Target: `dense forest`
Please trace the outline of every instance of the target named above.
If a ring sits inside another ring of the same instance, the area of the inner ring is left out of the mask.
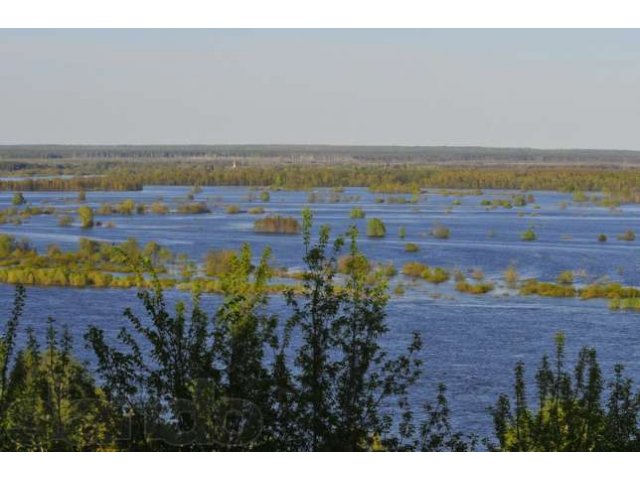
[[[635,202],[640,201],[640,153],[623,151],[555,150],[421,147],[237,146],[154,146],[116,147],[84,146],[0,146],[0,170],[5,176],[0,182],[0,190],[43,191],[140,190],[145,185],[193,185],[198,186],[235,185],[305,190],[320,187],[367,187],[376,192],[414,192],[425,188],[476,189],[552,190],[569,192],[586,191],[604,192],[613,200]]]
[[[89,324],[84,337],[96,363],[88,366],[76,360],[70,333],[51,318],[44,339],[21,327],[27,292],[20,284],[16,285],[14,304],[0,338],[0,450],[253,451],[463,451],[479,449],[511,451],[640,451],[640,394],[618,365],[608,380],[601,372],[595,348],[583,348],[572,368],[565,358],[563,334],[557,335],[555,356],[542,358],[535,377],[536,403],[532,405],[522,362],[515,365],[513,395],[500,395],[491,409],[495,428],[490,439],[452,428],[444,383],[438,387],[435,399],[422,398],[417,406],[410,399],[425,369],[422,360],[422,340],[416,332],[408,338],[404,353],[391,354],[380,340],[388,330],[387,314],[388,288],[386,276],[381,273],[372,279],[360,266],[366,261],[358,247],[356,229],[332,239],[329,229],[323,226],[316,238],[311,235],[312,215],[305,211],[301,228],[304,247],[302,290],[283,292],[288,312],[278,315],[269,312],[270,251],[266,250],[255,264],[248,245],[237,252],[212,256],[207,267],[220,276],[221,302],[213,315],[203,311],[200,292],[194,292],[190,304],[180,303],[170,310],[155,268],[152,248],[138,248],[126,270],[147,278],[137,294],[146,314],[142,317],[129,308],[122,312],[129,324],[115,338]],[[87,242],[83,256],[70,257],[75,263],[87,258],[104,263],[105,268],[122,269],[125,262],[111,250]]]

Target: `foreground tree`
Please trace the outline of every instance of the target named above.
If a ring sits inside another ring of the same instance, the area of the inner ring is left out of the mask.
[[[41,349],[33,333],[29,331],[27,335],[27,344],[23,349],[17,350],[18,329],[24,306],[25,292],[23,286],[17,286],[12,314],[0,339],[0,450],[19,451],[72,451],[113,449],[118,432],[118,427],[114,413],[100,389],[95,384],[87,369],[73,358],[71,337],[65,328],[60,335],[50,318],[47,331],[45,348]]]
[[[513,451],[640,451],[640,394],[633,392],[632,380],[623,377],[623,366],[616,366],[614,379],[609,383],[609,397],[605,403],[602,399],[604,385],[595,349],[583,348],[580,352],[572,375],[565,367],[564,336],[559,333],[556,337],[556,352],[553,364],[545,355],[536,374],[538,397],[537,411],[532,411],[528,405],[523,363],[519,362],[515,367],[514,406],[512,410],[509,397],[501,395],[493,411],[496,436],[501,450]]]

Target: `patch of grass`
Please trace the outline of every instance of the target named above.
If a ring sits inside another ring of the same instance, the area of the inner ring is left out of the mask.
[[[419,251],[420,249],[418,245],[414,243],[407,243],[404,248],[405,252],[410,253],[414,253]]]

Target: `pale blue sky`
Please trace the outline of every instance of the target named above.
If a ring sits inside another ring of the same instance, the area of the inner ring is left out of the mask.
[[[0,30],[0,143],[167,144],[185,143],[216,144],[280,143],[407,145],[470,145],[557,148],[597,148],[640,149],[640,30],[39,30]]]

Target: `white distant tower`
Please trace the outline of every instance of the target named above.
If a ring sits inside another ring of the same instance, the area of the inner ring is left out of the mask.
[[[237,165],[236,166],[236,162],[234,159],[232,167],[234,169],[236,169]]]

